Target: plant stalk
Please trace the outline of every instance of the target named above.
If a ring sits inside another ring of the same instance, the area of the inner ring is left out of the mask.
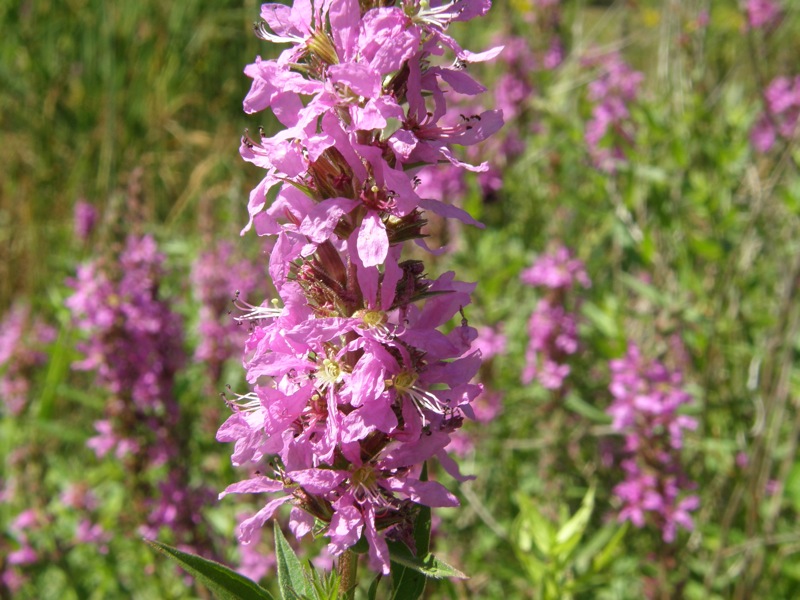
[[[338,562],[337,569],[339,577],[339,593],[338,597],[342,600],[354,600],[357,581],[358,555],[354,552],[348,549],[341,556]]]

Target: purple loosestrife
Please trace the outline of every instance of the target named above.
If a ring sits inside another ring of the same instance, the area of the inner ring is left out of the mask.
[[[561,0],[534,0],[527,16],[529,21],[537,27],[535,39],[539,40],[539,45],[545,48],[541,58],[541,66],[546,70],[552,70],[560,66],[564,59],[564,45],[560,35],[562,25]]]
[[[778,139],[786,141],[794,139],[797,134],[798,119],[800,115],[800,76],[792,78],[780,77],[773,80],[764,91],[764,111],[751,130],[750,139],[756,150],[763,153],[768,152],[774,145]]]
[[[477,173],[477,183],[484,201],[490,203],[496,200],[503,187],[502,172],[525,151],[524,131],[534,132],[536,126],[527,116],[530,110],[531,98],[536,94],[530,78],[542,60],[534,52],[525,38],[505,35],[496,37],[493,41],[504,49],[495,62],[501,63],[496,70],[502,73],[492,87],[494,107],[501,112],[506,123],[514,122],[515,126],[504,130],[503,135],[493,136],[483,144],[469,146],[466,151],[468,159],[474,162],[486,160],[490,168]],[[419,195],[440,200],[462,200],[467,190],[465,172],[442,165],[425,168],[416,175],[421,183],[416,190]],[[447,100],[457,106],[462,120],[468,120],[467,115],[485,112],[484,108],[476,102],[476,96],[450,92]]]
[[[679,408],[692,402],[692,397],[683,389],[681,373],[670,369],[658,362],[647,362],[635,345],[630,345],[626,357],[610,362],[612,379],[609,386],[613,400],[607,411],[612,418],[612,429],[624,436],[624,448],[620,463],[626,479],[613,489],[622,506],[618,516],[620,521],[629,521],[640,528],[649,523],[660,529],[664,542],[674,542],[678,526],[691,531],[693,523],[690,513],[699,506],[699,497],[686,493],[695,487],[684,472],[680,458],[685,430],[695,430],[697,424],[695,419],[678,413]]]
[[[478,336],[472,346],[480,351],[483,362],[476,379],[491,379],[491,370],[493,359],[506,354],[507,338],[500,330],[486,326],[478,328]],[[502,410],[503,393],[485,386],[482,392],[473,403],[474,422],[478,424],[488,423],[496,418]],[[453,433],[451,437],[451,443],[447,446],[446,450],[462,457],[475,449],[474,427],[471,431],[465,428]]]
[[[45,517],[36,510],[28,509],[17,515],[11,522],[0,543],[0,549],[4,550],[0,558],[0,593],[3,593],[3,597],[15,597],[27,580],[24,570],[26,566],[33,565],[42,560],[41,553],[37,551],[31,538],[40,530],[46,527]]]
[[[593,163],[598,169],[611,173],[615,171],[618,164],[626,160],[626,148],[634,142],[628,105],[637,99],[640,86],[643,80],[643,74],[632,69],[617,52],[589,58],[584,61],[589,66],[596,66],[599,70],[599,77],[589,84],[588,96],[591,106],[591,119],[587,122],[584,137]]]
[[[372,563],[385,573],[389,572],[387,537],[409,540],[418,505],[455,506],[458,500],[439,483],[420,480],[423,462],[436,456],[452,474],[458,471],[445,449],[482,387],[470,381],[480,367],[480,354],[469,349],[477,333],[464,319],[447,333],[438,330],[468,305],[473,285],[456,281],[452,272],[430,279],[420,261],[400,259],[403,243],[413,241],[424,248],[425,210],[477,226],[465,211],[422,194],[415,175],[422,166],[442,164],[482,172],[488,166],[467,164],[455,156],[453,145],[468,146],[484,140],[503,125],[499,110],[461,116],[447,107],[449,94],[475,95],[485,90],[466,71],[470,63],[492,59],[501,49],[476,54],[463,49],[446,32],[448,24],[486,14],[490,0],[439,2],[413,0],[391,3],[350,0],[313,2],[297,0],[292,7],[264,3],[256,33],[264,40],[289,44],[276,60],[258,59],[244,70],[253,81],[243,105],[248,114],[270,108],[285,128],[274,136],[243,137],[241,155],[267,171],[250,196],[248,229],[277,237],[268,266],[280,299],[273,307],[254,307],[244,318],[252,320],[244,365],[253,391],[230,403],[233,413],[218,431],[217,440],[234,442],[233,463],[258,467],[255,477],[232,485],[222,494],[267,492],[279,495],[240,526],[240,541],[248,543],[282,503],[292,504],[290,527],[298,538],[321,526],[330,539],[329,550],[336,556],[366,537]],[[269,207],[266,194],[278,188]]]
[[[84,200],[78,200],[74,207],[74,231],[75,235],[81,242],[85,242],[90,236],[94,230],[98,219],[97,211],[93,205]]]
[[[261,532],[256,532],[256,535],[251,539],[249,543],[239,545],[239,565],[237,571],[241,574],[257,582],[264,578],[269,572],[273,571],[277,563],[277,558],[271,547],[264,543],[260,536]],[[238,515],[239,522],[244,520],[249,517],[245,515]]]
[[[761,29],[771,29],[778,25],[783,15],[780,3],[773,0],[747,0],[744,7],[747,20],[747,28],[752,30]]]
[[[490,202],[496,199],[503,186],[502,174],[505,169],[521,156],[525,149],[524,134],[535,130],[535,125],[526,117],[530,111],[531,99],[536,93],[531,81],[531,77],[540,61],[535,55],[524,38],[512,36],[495,39],[497,43],[503,44],[504,50],[499,58],[503,63],[502,74],[493,87],[494,101],[495,107],[502,112],[506,121],[515,123],[515,127],[506,128],[503,136],[496,136],[478,149],[474,147],[470,148],[471,159],[483,156],[489,158],[490,168],[486,171],[478,174],[478,182],[484,201]]]
[[[200,302],[198,332],[199,343],[195,351],[195,358],[199,361],[206,363],[211,373],[211,380],[215,382],[219,380],[224,362],[235,356],[239,357],[248,334],[247,327],[238,322],[231,313],[233,299],[244,301],[254,293],[263,277],[258,268],[252,261],[235,256],[233,243],[223,242],[200,254],[192,268],[191,279],[195,295]]]
[[[30,387],[30,379],[37,367],[41,366],[46,359],[46,354],[42,351],[46,345],[54,341],[56,334],[56,330],[45,324],[39,319],[31,316],[29,307],[22,304],[15,304],[0,323],[0,413],[20,414],[27,404]]]
[[[75,326],[85,337],[78,347],[85,357],[72,368],[94,372],[97,386],[108,393],[104,418],[94,423],[98,434],[86,443],[100,457],[112,453],[121,460],[131,479],[133,518],[140,522],[140,534],[155,538],[160,527],[169,527],[180,545],[208,551],[198,521],[201,507],[207,502],[208,491],[190,488],[184,458],[185,434],[181,426],[181,414],[174,388],[176,374],[184,362],[182,320],[159,295],[160,284],[165,275],[163,257],[151,236],[129,235],[119,255],[96,260],[80,266],[76,278],[69,283],[75,291],[67,301]],[[163,466],[165,474],[162,481],[153,481],[153,475]],[[88,536],[98,533],[90,528],[84,533]]]
[[[581,260],[572,257],[570,250],[560,246],[554,253],[541,255],[531,267],[522,272],[521,278],[524,283],[549,290],[548,295],[539,301],[528,322],[529,341],[526,353],[526,365],[522,375],[522,383],[529,384],[535,379],[546,389],[561,390],[570,371],[567,357],[578,351],[577,313],[581,299],[571,293],[578,283],[586,289],[592,285]]]
[[[67,302],[77,328],[86,334],[87,339],[78,346],[85,358],[73,366],[77,369],[95,371],[98,386],[111,392],[110,415],[116,423],[101,421],[96,424],[100,437],[89,441],[100,456],[115,448],[122,453],[139,448],[136,440],[126,440],[116,428],[127,420],[149,424],[158,442],[149,449],[153,463],[163,463],[166,459],[165,453],[173,446],[169,441],[170,426],[178,421],[177,404],[172,391],[175,374],[184,362],[181,320],[158,295],[158,286],[163,274],[163,255],[159,253],[153,238],[130,235],[119,257],[118,269],[112,270],[100,260],[80,265],[75,279],[70,282],[75,291]]]

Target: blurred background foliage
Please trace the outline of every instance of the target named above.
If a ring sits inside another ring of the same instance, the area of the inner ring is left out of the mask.
[[[50,280],[63,249],[69,247],[73,204],[84,197],[101,209],[128,186],[134,170],[140,173],[141,194],[148,219],[176,237],[184,237],[197,226],[200,209],[213,221],[228,221],[236,231],[242,213],[240,200],[247,188],[246,173],[237,155],[238,140],[246,123],[240,104],[248,85],[241,69],[257,54],[272,51],[259,45],[250,30],[258,12],[259,2],[217,2],[212,9],[203,2],[127,3],[80,0],[54,3],[3,1],[0,13],[4,33],[0,48],[0,129],[3,141],[0,151],[4,174],[0,178],[0,247],[3,253],[0,304],[7,307],[13,295],[40,293]]]

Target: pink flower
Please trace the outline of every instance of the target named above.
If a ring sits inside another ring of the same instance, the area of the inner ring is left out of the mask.
[[[691,396],[682,389],[681,373],[671,371],[659,362],[646,362],[635,345],[630,345],[626,357],[611,362],[612,379],[609,388],[614,400],[606,411],[613,419],[611,427],[626,437],[621,464],[626,479],[614,488],[614,493],[622,504],[618,517],[620,521],[628,520],[641,529],[650,521],[661,530],[664,541],[668,543],[674,541],[678,525],[690,531],[694,527],[689,512],[699,507],[699,499],[695,496],[680,496],[695,487],[683,472],[679,452],[682,447],[684,431],[696,429],[697,423],[693,418],[678,414],[678,409],[692,402]]]
[[[791,78],[783,77],[778,77],[769,83],[764,93],[764,112],[759,118],[751,131],[750,137],[752,145],[760,152],[766,152],[770,150],[778,139],[790,140],[797,136],[797,126],[800,115],[800,77]]]
[[[7,561],[9,565],[26,565],[36,563],[39,559],[39,555],[31,546],[25,545],[23,547],[8,554]]]
[[[256,533],[256,537],[249,544],[239,544],[239,563],[238,572],[252,580],[258,582],[262,579],[276,567],[277,559],[273,551],[260,543],[260,535]]]
[[[461,326],[439,330],[468,305],[474,285],[456,281],[452,273],[429,279],[421,261],[400,259],[403,244],[412,240],[424,248],[425,210],[472,225],[480,225],[441,192],[425,193],[420,169],[446,163],[458,168],[485,171],[488,165],[472,166],[457,156],[453,147],[475,145],[502,126],[500,111],[481,111],[463,117],[447,105],[452,94],[473,96],[485,90],[464,70],[467,63],[491,59],[500,48],[477,54],[464,50],[445,32],[449,23],[482,15],[490,8],[489,0],[463,0],[433,3],[405,0],[396,6],[376,7],[355,0],[315,3],[297,0],[292,7],[264,4],[257,32],[265,40],[291,44],[276,60],[257,60],[245,70],[254,82],[244,102],[247,113],[269,108],[286,128],[271,136],[243,136],[242,157],[265,170],[261,183],[250,193],[248,230],[276,237],[268,267],[280,299],[276,306],[249,306],[243,319],[252,322],[243,362],[252,391],[229,401],[233,413],[218,431],[217,440],[234,443],[233,464],[253,463],[268,473],[231,485],[222,493],[270,493],[279,495],[240,525],[240,541],[247,545],[281,505],[292,503],[290,527],[298,538],[310,531],[316,520],[324,524],[331,554],[339,554],[366,536],[372,562],[384,573],[390,572],[386,536],[407,538],[413,526],[414,504],[453,506],[456,498],[437,483],[419,481],[422,462],[436,457],[454,477],[460,474],[444,449],[465,418],[475,417],[471,404],[483,387],[471,381],[480,367],[480,354],[470,349],[478,333],[463,318]],[[438,57],[447,51],[456,59],[449,65]]]
[[[74,229],[76,237],[81,241],[85,241],[92,233],[97,222],[97,211],[93,205],[83,200],[79,200],[74,207]]]
[[[46,361],[46,355],[43,351],[48,344],[55,340],[56,330],[43,323],[41,319],[32,317],[29,307],[23,304],[16,303],[0,322],[0,408],[14,415],[20,414],[27,404],[32,375]]]
[[[29,509],[22,512],[14,518],[10,526],[12,530],[19,532],[28,529],[39,527],[42,523],[42,516],[36,509]]]
[[[567,308],[566,303],[573,287],[579,284],[585,288],[591,287],[591,283],[582,261],[573,258],[570,250],[565,247],[558,247],[554,253],[541,255],[531,267],[523,271],[520,277],[526,284],[551,290],[550,294],[539,301],[528,322],[529,343],[526,352],[526,365],[522,375],[522,382],[529,385],[535,378],[545,389],[560,390],[570,372],[567,357],[578,352],[577,311],[580,301],[577,297],[573,302],[575,310]]]
[[[224,362],[233,357],[238,357],[247,335],[247,328],[237,321],[231,313],[235,301],[245,306],[244,301],[256,290],[263,275],[256,264],[241,257],[235,256],[232,244],[221,243],[200,254],[194,264],[191,275],[193,287],[200,304],[198,331],[200,341],[195,351],[195,358],[208,364],[212,374],[212,381],[218,381]]]
[[[597,57],[590,57],[584,62],[589,66],[598,66],[598,77],[588,85],[588,97],[592,105],[591,117],[586,126],[585,139],[594,163],[600,169],[612,173],[616,168],[617,163],[625,159],[625,146],[632,142],[633,136],[630,126],[630,118],[628,106],[637,99],[640,86],[643,80],[643,74],[633,70],[617,52]],[[603,145],[604,140],[608,140],[607,145]]]
[[[747,0],[745,7],[745,11],[747,19],[747,25],[749,29],[768,29],[773,27],[779,23],[782,16],[782,12],[780,4],[774,0]]]
[[[75,536],[75,540],[80,543],[93,544],[101,554],[108,554],[108,543],[111,539],[111,534],[103,529],[101,525],[97,523],[93,523],[87,519],[82,519],[78,524]]]
[[[573,258],[570,249],[560,245],[553,253],[541,255],[532,266],[522,272],[520,279],[528,285],[537,286],[553,289],[566,289],[578,284],[585,288],[591,287],[591,282],[586,272],[583,262],[578,259]]]

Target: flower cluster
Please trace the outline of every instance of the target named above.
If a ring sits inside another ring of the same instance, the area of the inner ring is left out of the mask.
[[[132,500],[140,512],[137,517],[144,521],[140,532],[154,538],[160,526],[168,526],[180,540],[191,540],[195,534],[199,510],[204,501],[203,493],[189,488],[182,453],[181,415],[174,391],[175,375],[184,363],[182,320],[159,295],[159,286],[164,276],[163,257],[151,236],[129,235],[121,252],[111,260],[99,259],[79,266],[76,278],[69,283],[75,291],[67,301],[75,326],[86,338],[78,346],[85,358],[73,365],[75,369],[93,371],[98,387],[108,392],[105,418],[94,423],[98,434],[86,443],[100,457],[113,452],[137,482],[136,490],[142,493]],[[164,466],[167,474],[164,481],[152,482],[156,468]]]
[[[780,4],[774,0],[746,0],[745,8],[748,29],[770,29],[776,26],[780,21],[782,17],[782,10]]]
[[[48,498],[47,506],[38,506],[36,499],[32,499],[34,505],[18,513],[9,523],[0,542],[0,597],[29,597],[22,588],[29,582],[31,573],[63,560],[77,545],[86,544],[93,546],[93,551],[106,555],[111,535],[96,520],[97,502],[88,490],[79,486],[71,486],[64,491],[58,499]],[[14,456],[9,457],[11,462],[19,460],[19,453],[14,451]],[[66,539],[59,535],[64,529],[68,531]],[[19,485],[19,481],[13,479],[11,486]],[[0,495],[0,502],[7,500]],[[54,538],[58,538],[58,542],[54,544]],[[58,528],[59,534],[53,534]],[[8,493],[14,490],[3,490]],[[10,509],[10,503],[5,508]]]
[[[688,416],[679,414],[678,410],[692,401],[691,396],[683,389],[681,372],[670,370],[660,362],[646,362],[636,345],[630,345],[626,357],[610,362],[612,378],[609,388],[614,400],[607,410],[613,420],[611,429],[625,436],[621,466],[625,474],[625,480],[613,489],[622,504],[619,521],[629,521],[641,529],[648,521],[661,530],[664,542],[672,542],[675,538],[678,525],[690,531],[694,524],[689,513],[699,506],[699,497],[685,493],[695,486],[684,472],[680,458],[684,432],[696,428],[696,420]]]
[[[96,208],[91,204],[84,200],[80,200],[75,203],[73,217],[74,231],[75,237],[84,242],[88,239],[94,230],[98,220],[98,216]]]
[[[535,39],[540,39],[540,43],[544,43],[545,50],[541,58],[541,66],[546,70],[556,69],[564,61],[564,49],[563,42],[559,33],[562,21],[561,0],[533,0],[530,7],[526,12],[524,16],[528,22],[537,27]]]
[[[483,381],[492,380],[492,367],[497,358],[506,354],[507,346],[507,338],[500,330],[486,326],[478,328],[478,336],[473,343],[473,348],[479,351],[483,362],[477,378]],[[503,396],[502,392],[485,385],[483,390],[473,403],[474,421],[476,425],[487,423],[493,420],[501,413]],[[462,458],[475,449],[475,432],[477,428],[473,427],[471,430],[466,428],[454,432],[451,437],[451,443],[447,446],[446,450]]]
[[[553,253],[540,256],[532,266],[521,273],[521,280],[528,285],[549,289],[548,295],[540,300],[530,318],[528,324],[529,341],[526,353],[526,366],[522,375],[522,382],[529,385],[535,378],[545,389],[560,390],[571,369],[566,359],[578,350],[577,313],[581,298],[571,296],[570,291],[578,284],[585,288],[591,287],[591,282],[581,261],[572,257],[570,250],[562,246]]]
[[[0,324],[0,410],[16,416],[26,407],[30,386],[30,378],[34,370],[45,361],[46,356],[42,349],[56,338],[55,330],[38,319],[32,319],[28,305],[17,304],[11,308]]]
[[[86,485],[73,483],[60,494],[60,503],[71,512],[81,514],[75,530],[75,542],[83,544],[91,544],[102,554],[107,554],[109,550],[108,545],[112,536],[111,532],[104,529],[100,523],[96,522],[95,513],[99,504],[95,496]]]
[[[503,35],[495,38],[494,43],[503,46],[503,51],[497,58],[498,70],[501,74],[492,87],[494,108],[501,112],[506,123],[514,122],[516,127],[504,129],[503,135],[493,136],[484,144],[471,146],[466,150],[469,160],[475,162],[486,159],[488,169],[477,173],[477,183],[484,202],[490,203],[496,200],[503,186],[502,172],[521,156],[525,149],[523,138],[526,131],[533,132],[536,126],[526,116],[530,110],[530,100],[535,92],[532,82],[532,75],[543,61],[530,46],[528,40],[524,37]],[[417,188],[417,194],[438,200],[463,198],[467,190],[465,172],[445,165],[426,167],[417,174],[420,184]],[[482,112],[484,108],[477,103],[474,96],[451,93],[449,97],[463,115]]]
[[[798,119],[800,115],[800,76],[792,78],[782,77],[776,78],[769,84],[764,92],[764,111],[753,127],[750,136],[751,143],[758,151],[763,153],[769,151],[773,146],[778,138],[785,140],[792,140],[797,134]]]
[[[244,317],[254,324],[246,346],[245,366],[253,391],[230,403],[233,413],[219,430],[217,440],[234,442],[233,464],[255,463],[257,476],[232,485],[222,494],[263,492],[282,493],[240,526],[240,540],[247,543],[282,503],[293,503],[290,526],[297,537],[321,528],[330,539],[329,550],[336,556],[365,536],[374,565],[389,573],[387,537],[409,540],[418,505],[455,506],[458,500],[439,483],[420,480],[423,462],[435,456],[456,475],[455,465],[444,450],[482,387],[470,381],[480,365],[480,354],[469,350],[477,332],[464,319],[447,333],[438,330],[468,305],[473,285],[456,281],[452,272],[430,279],[421,261],[400,259],[403,242],[414,241],[423,247],[424,210],[477,225],[463,209],[417,194],[415,172],[422,166],[443,163],[481,172],[487,166],[466,164],[455,155],[452,145],[474,145],[502,127],[499,110],[459,116],[448,109],[448,92],[471,95],[485,91],[466,71],[468,64],[497,56],[499,48],[478,55],[463,49],[446,32],[448,24],[485,14],[490,0],[463,0],[435,3],[413,0],[391,3],[363,1],[311,2],[297,0],[292,7],[265,3],[255,32],[264,40],[291,44],[276,60],[258,59],[244,70],[254,81],[243,105],[249,114],[269,108],[286,128],[272,137],[243,137],[241,156],[266,170],[266,176],[250,195],[248,228],[277,237],[268,267],[280,300],[274,307],[255,307]],[[273,202],[267,207],[267,194],[277,187]],[[444,53],[452,53],[455,62],[445,63]],[[265,468],[265,457],[277,455]]]
[[[508,122],[514,122],[516,126],[505,130],[503,136],[497,136],[481,147],[481,155],[490,158],[490,168],[485,172],[477,174],[478,182],[484,201],[490,202],[495,199],[503,184],[502,173],[521,156],[525,149],[524,135],[533,131],[535,126],[526,116],[530,111],[531,98],[535,95],[535,89],[531,81],[533,73],[541,63],[549,64],[547,56],[539,58],[530,47],[527,38],[515,36],[506,36],[495,40],[505,48],[499,58],[502,62],[502,73],[493,86],[494,106],[503,113],[504,119]]]
[[[211,380],[215,382],[219,380],[223,364],[230,358],[241,355],[241,350],[247,337],[247,328],[242,326],[231,314],[232,299],[248,299],[258,287],[264,276],[253,262],[235,255],[233,243],[224,242],[216,245],[199,255],[192,268],[191,279],[195,294],[200,303],[198,331],[199,343],[195,350],[195,359],[206,363],[211,373]]]
[[[626,156],[625,147],[632,145],[633,139],[630,124],[629,104],[637,99],[640,86],[643,80],[643,73],[634,70],[625,62],[620,54],[615,52],[597,57],[586,58],[586,64],[597,66],[600,76],[589,84],[588,97],[591,104],[591,117],[587,124],[584,137],[594,164],[598,168],[607,172],[613,172],[620,161],[624,161]]]
[[[158,287],[163,275],[163,259],[152,237],[130,235],[114,269],[100,260],[79,265],[76,278],[69,282],[75,291],[66,303],[72,314],[75,326],[88,337],[77,346],[85,357],[74,365],[75,369],[95,372],[98,385],[113,394],[111,414],[128,415],[136,422],[148,423],[158,442],[149,449],[154,463],[163,463],[167,457],[163,454],[171,447],[169,425],[177,421],[177,408],[172,388],[175,374],[183,364],[182,327],[180,319],[158,296]],[[96,423],[100,435],[89,442],[100,457],[115,448],[119,456],[139,449],[136,441],[118,437],[110,421]]]
[[[17,515],[10,523],[5,537],[13,539],[18,549],[12,550],[4,548],[4,560],[0,561],[1,568],[0,573],[0,591],[5,591],[12,594],[19,591],[26,579],[21,569],[40,561],[40,554],[35,548],[31,535],[45,526],[44,520],[36,510],[28,509]]]

